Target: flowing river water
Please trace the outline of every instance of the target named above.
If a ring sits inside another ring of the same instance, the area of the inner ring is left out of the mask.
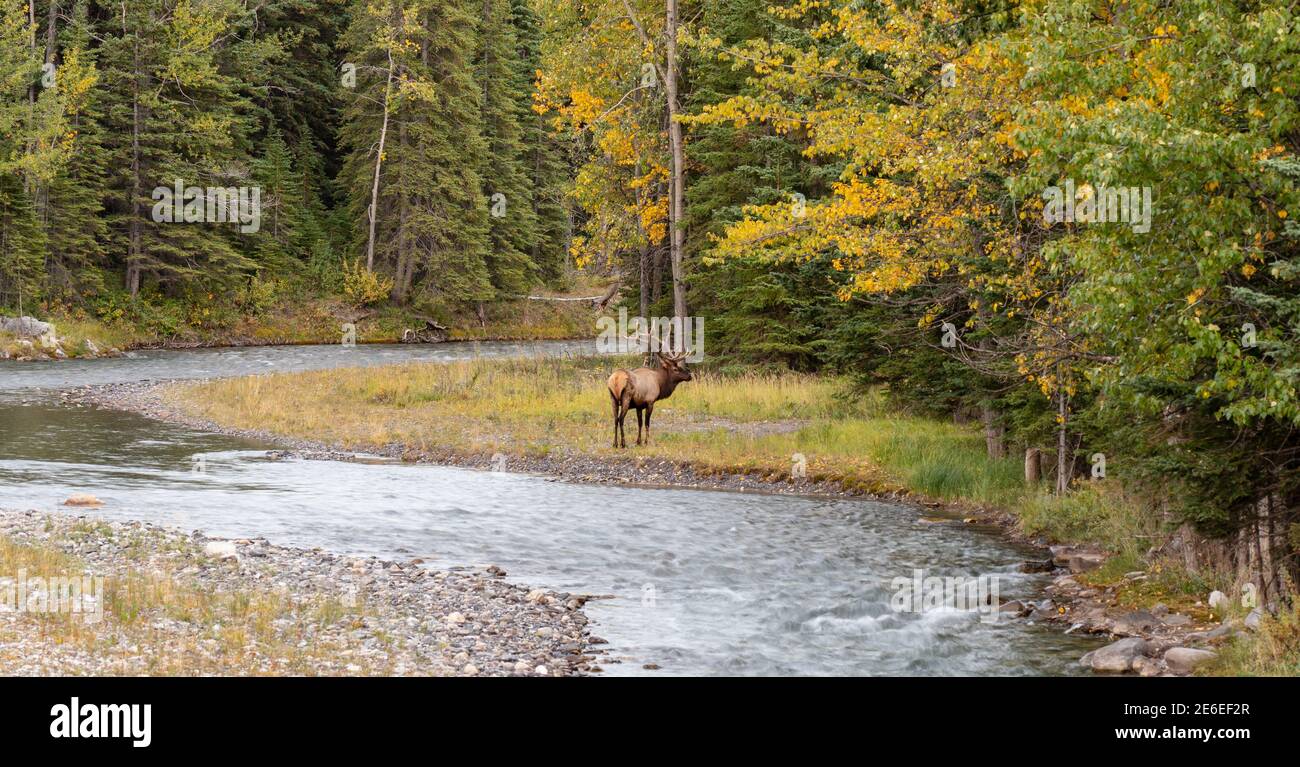
[[[125,412],[65,403],[60,391],[87,384],[211,377],[419,360],[433,362],[480,356],[583,354],[590,343],[460,343],[431,346],[312,346],[136,352],[114,359],[0,363],[0,507],[78,514],[59,504],[73,492],[91,492],[106,503],[92,513],[108,518],[146,520],[224,537],[265,537],[276,543],[396,559],[422,558],[438,567],[501,565],[514,581],[566,592],[614,595],[587,603],[592,632],[609,640],[606,674],[847,675],[1003,675],[1077,673],[1077,659],[1096,643],[1014,618],[987,623],[966,609],[893,612],[891,580],[922,570],[926,576],[996,576],[1000,600],[1038,598],[1046,576],[1017,573],[1017,565],[1034,553],[985,531],[959,525],[928,523],[917,508],[884,502],[724,492],[572,484],[530,475],[375,461],[268,460],[273,445],[185,428]],[[605,428],[604,413],[593,414],[593,428]]]

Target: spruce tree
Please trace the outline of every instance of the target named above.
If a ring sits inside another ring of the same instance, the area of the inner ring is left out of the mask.
[[[482,0],[476,73],[482,96],[479,121],[485,142],[481,171],[484,195],[490,203],[489,238],[487,264],[494,287],[503,298],[525,292],[535,280],[536,267],[530,256],[537,234],[537,219],[526,161],[527,155],[522,126],[528,105],[530,89],[521,77],[511,0]]]
[[[376,164],[380,167],[378,203],[375,211],[376,267],[393,274],[393,299],[405,303],[419,285],[434,297],[456,302],[488,301],[494,293],[486,264],[488,245],[488,205],[479,173],[486,147],[479,132],[480,100],[473,69],[478,15],[472,0],[409,0],[404,5],[392,0],[381,8],[358,3],[345,42],[348,57],[358,67],[355,94],[345,109],[341,137],[348,150],[341,177],[349,196],[349,222],[356,232],[352,252],[363,257]],[[387,100],[390,121],[382,155],[379,150],[390,70],[396,84]]]

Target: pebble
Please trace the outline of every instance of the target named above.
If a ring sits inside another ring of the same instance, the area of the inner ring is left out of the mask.
[[[277,594],[295,604],[328,603],[345,606],[327,622],[274,619],[270,623],[284,645],[304,648],[303,666],[289,671],[274,667],[255,644],[229,655],[214,638],[222,629],[211,622],[177,620],[161,607],[147,607],[138,619],[158,644],[132,650],[136,638],[123,634],[111,612],[91,629],[105,632],[103,645],[114,650],[90,653],[75,642],[59,643],[29,628],[30,615],[0,612],[0,675],[26,676],[150,675],[154,657],[174,646],[204,654],[205,667],[226,675],[519,675],[571,676],[589,672],[598,639],[587,636],[587,619],[579,609],[569,609],[552,592],[518,586],[483,570],[434,571],[423,568],[394,568],[394,562],[348,557],[325,551],[278,546],[261,539],[223,540],[144,523],[0,509],[0,541],[54,548],[85,563],[88,574],[103,576],[108,583],[129,573],[159,573],[178,585],[215,593]]]

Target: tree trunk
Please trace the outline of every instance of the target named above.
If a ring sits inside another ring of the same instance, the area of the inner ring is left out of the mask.
[[[661,297],[663,278],[663,261],[664,252],[662,248],[652,248],[651,303],[657,303]]]
[[[1005,429],[999,422],[999,413],[986,401],[982,406],[982,419],[986,440],[986,446],[988,457],[992,459],[1000,459],[1006,456],[1003,441]]]
[[[1029,448],[1025,450],[1024,463],[1024,473],[1026,485],[1035,485],[1039,483],[1041,479],[1040,468],[1040,450],[1037,448]]]
[[[640,288],[639,305],[639,316],[646,319],[649,315],[650,287],[651,272],[650,263],[650,254],[652,250],[647,243],[640,248],[639,259],[639,284]]]
[[[367,246],[367,271],[373,271],[374,263],[374,252],[378,211],[377,207],[380,184],[381,167],[383,162],[390,109],[390,97],[394,71],[391,42],[387,51],[388,59],[388,69],[383,104],[383,114],[376,158],[371,200],[369,211],[369,226]]]
[[[1071,462],[1067,460],[1068,453],[1067,432],[1068,417],[1067,398],[1064,388],[1058,379],[1058,424],[1056,493],[1061,496],[1068,491],[1071,474]]]
[[[674,308],[674,317],[685,317],[687,312],[683,268],[683,257],[685,230],[684,191],[684,157],[682,127],[678,120],[678,51],[677,46],[678,16],[678,0],[667,0],[666,27],[666,87],[671,157],[670,229]]]

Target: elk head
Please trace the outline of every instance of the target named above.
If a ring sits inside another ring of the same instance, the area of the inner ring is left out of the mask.
[[[675,383],[692,380],[692,374],[685,363],[686,352],[681,352],[676,354],[664,351],[656,353],[660,363],[661,368],[665,370],[671,381]]]

